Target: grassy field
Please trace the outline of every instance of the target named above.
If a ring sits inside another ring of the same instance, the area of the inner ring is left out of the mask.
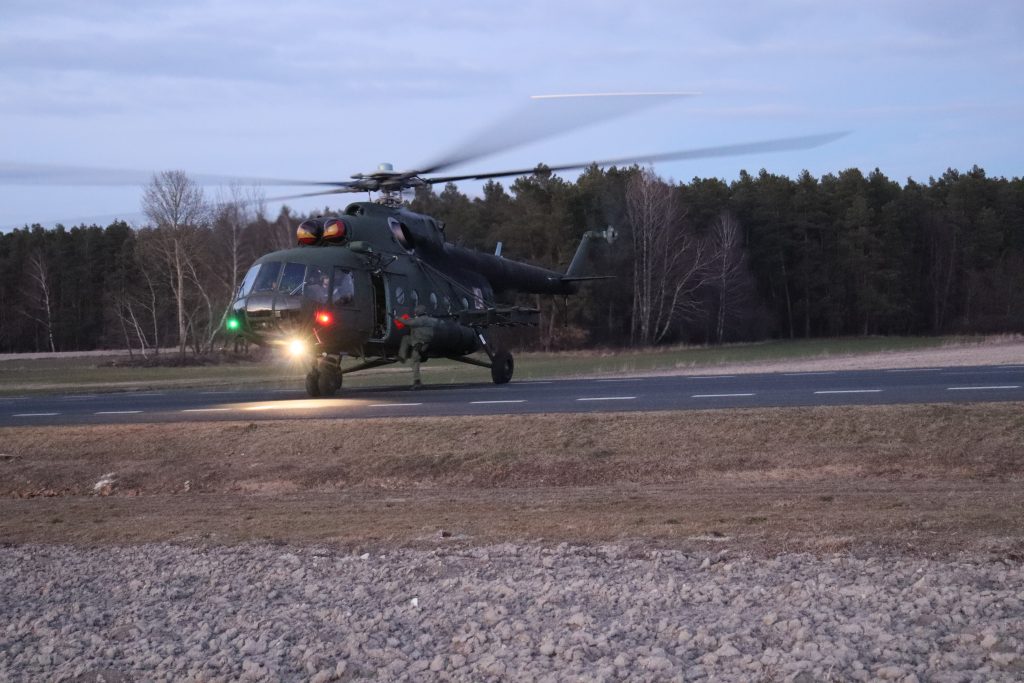
[[[531,379],[705,368],[726,364],[760,363],[845,356],[849,355],[934,349],[965,342],[959,338],[942,337],[922,338],[872,337],[823,340],[779,341],[711,347],[685,347],[640,351],[596,351],[516,354],[516,379]],[[301,386],[304,368],[284,360],[258,362],[242,361],[195,367],[136,367],[109,365],[116,357],[0,358],[0,395],[61,392],[127,391],[192,387]],[[430,382],[465,382],[490,380],[486,370],[436,358],[424,366],[424,379]],[[397,365],[347,376],[347,386],[366,386],[407,382],[408,369]]]

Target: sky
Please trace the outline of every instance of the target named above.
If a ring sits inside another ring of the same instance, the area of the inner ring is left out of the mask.
[[[1024,150],[1024,4],[1018,0],[862,0],[688,1],[520,0],[499,3],[480,0],[355,3],[336,0],[186,0],[143,4],[133,0],[3,0],[0,4],[0,169],[28,163],[319,180],[344,179],[388,161],[400,169],[417,167],[456,151],[479,130],[515,139],[520,120],[544,120],[544,101],[530,101],[530,95],[591,92],[680,91],[700,93],[511,149],[452,169],[447,174],[550,165],[847,130],[847,137],[814,149],[653,164],[656,174],[679,181],[714,176],[733,181],[742,169],[795,176],[805,169],[818,176],[854,167],[924,182],[950,168],[982,167],[992,176],[1019,177]],[[141,187],[14,186],[0,179],[0,227],[109,219],[116,215],[139,220]],[[324,199],[288,202],[302,211],[325,205]],[[346,195],[328,202],[336,208],[366,195]],[[580,123],[595,118],[583,108],[578,113]]]

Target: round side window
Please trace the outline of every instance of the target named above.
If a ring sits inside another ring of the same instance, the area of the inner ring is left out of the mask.
[[[438,306],[438,299],[436,293],[431,292],[429,298],[430,303],[432,310],[437,310]]]
[[[406,298],[404,289],[400,287],[396,287],[395,292],[395,297],[396,303],[400,305],[405,303],[405,298]]]

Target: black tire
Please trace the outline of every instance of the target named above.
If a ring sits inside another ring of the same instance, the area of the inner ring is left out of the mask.
[[[322,371],[318,373],[318,379],[317,384],[320,396],[329,397],[334,395],[337,390],[342,386],[342,375],[335,372],[328,372]]]
[[[319,381],[319,373],[315,372],[309,372],[305,378],[305,388],[308,395],[313,398],[316,398],[320,396]]]
[[[492,360],[491,373],[493,382],[498,385],[507,383],[511,380],[514,370],[514,361],[511,353],[504,350],[497,351]]]

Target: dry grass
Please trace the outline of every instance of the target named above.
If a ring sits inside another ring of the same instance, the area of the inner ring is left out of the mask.
[[[400,420],[286,421],[5,428],[0,433],[7,454],[0,490],[2,497],[25,497],[41,491],[57,491],[64,495],[86,495],[102,474],[116,471],[120,492],[141,495],[179,492],[187,479],[193,492],[258,491],[263,484],[276,491],[328,491],[453,487],[500,488],[600,486],[610,484],[686,484],[705,481],[733,482],[812,481],[845,477],[912,478],[1020,479],[1024,439],[1024,412],[1020,403],[1003,404],[801,408],[597,414],[422,418]]]
[[[676,544],[737,544],[774,549],[843,550],[883,544],[940,552],[991,545],[1020,549],[1024,533],[1019,523],[1024,507],[1024,403],[1000,404],[768,409],[720,411],[370,420],[14,428],[1,429],[0,541],[131,542],[153,540],[274,540],[361,543],[437,543],[441,538],[477,542],[518,539],[593,541],[636,539]],[[93,495],[93,484],[112,471],[117,480],[110,497]]]

